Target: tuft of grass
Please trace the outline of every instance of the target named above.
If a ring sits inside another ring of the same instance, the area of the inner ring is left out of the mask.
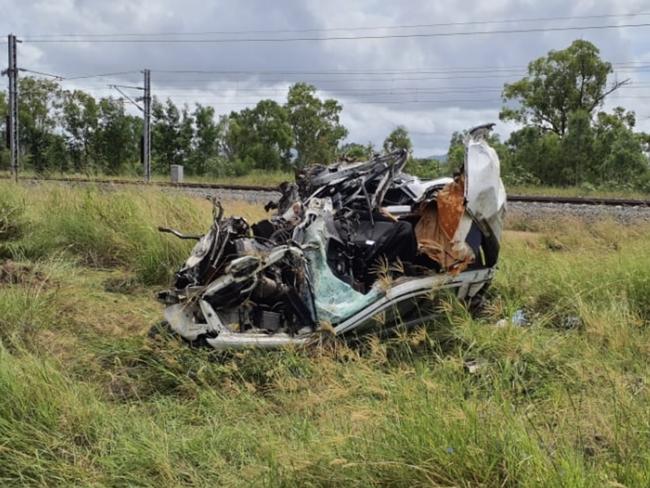
[[[56,275],[69,272],[70,268],[68,264],[60,260],[53,259],[22,268],[21,263],[11,263],[11,266],[3,266],[0,270],[0,322],[0,343],[15,346],[30,343],[36,333],[53,323],[57,311],[54,305],[54,298],[57,292]],[[17,275],[9,276],[14,269]]]
[[[22,197],[22,193],[18,193],[10,190],[10,186],[6,184],[7,188],[0,192],[0,242],[12,239],[19,237],[25,224],[24,219],[25,202]]]

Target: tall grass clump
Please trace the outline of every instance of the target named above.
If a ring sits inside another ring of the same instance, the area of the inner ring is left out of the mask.
[[[623,226],[606,220],[598,222],[586,223],[575,218],[544,225],[537,234],[535,241],[506,240],[504,252],[505,258],[499,263],[500,271],[497,276],[496,288],[502,301],[511,301],[510,308],[525,307],[531,312],[543,315],[550,326],[565,328],[573,322],[568,317],[578,317],[585,306],[603,308],[629,305],[646,322],[650,321],[650,242],[646,237],[650,232],[649,225]]]
[[[197,231],[206,225],[206,221],[201,222],[202,212],[186,198],[172,196],[153,191],[134,192],[130,191],[106,192],[93,188],[74,192],[52,191],[42,203],[50,208],[56,208],[57,212],[37,223],[34,247],[45,254],[62,250],[80,257],[84,263],[98,267],[128,266],[143,283],[160,283],[168,278],[170,269],[182,262],[191,248],[191,244],[159,234],[157,225],[176,227]]]
[[[57,285],[54,276],[63,273],[70,273],[70,266],[66,262],[59,259],[50,259],[36,265],[10,262],[0,263],[0,342],[8,346],[19,347],[25,344],[30,344],[35,335],[41,331],[50,328],[55,323],[58,312],[56,303]]]
[[[182,262],[191,248],[191,243],[160,234],[156,229],[159,225],[179,228],[188,232],[203,233],[210,225],[208,205],[181,195],[162,192],[154,189],[138,190],[104,190],[98,187],[82,188],[69,188],[45,185],[30,189],[14,185],[4,184],[1,194],[12,194],[25,202],[25,223],[20,225],[25,229],[20,239],[9,244],[12,254],[16,257],[41,258],[61,253],[76,257],[84,264],[96,267],[128,267],[144,283],[149,284],[166,282],[171,270]]]
[[[88,447],[98,440],[98,426],[104,422],[106,411],[99,409],[90,389],[82,385],[72,383],[62,374],[56,364],[38,358],[30,354],[11,355],[0,343],[0,437],[2,441],[0,460],[0,484],[7,486],[43,486],[62,485],[83,479],[91,485],[96,476]]]
[[[24,218],[25,206],[24,193],[11,191],[9,185],[0,185],[0,246],[3,241],[11,240],[19,237],[24,228],[25,222]]]

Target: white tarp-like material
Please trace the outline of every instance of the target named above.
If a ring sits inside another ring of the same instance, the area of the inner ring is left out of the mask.
[[[467,144],[467,153],[465,167],[465,196],[467,203],[467,209],[479,220],[487,221],[495,235],[500,239],[501,229],[500,218],[505,209],[506,199],[506,192],[500,176],[500,164],[497,152],[482,139],[470,139]]]

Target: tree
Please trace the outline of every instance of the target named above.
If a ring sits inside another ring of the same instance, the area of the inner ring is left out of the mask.
[[[645,135],[634,133],[634,114],[618,107],[611,115],[604,112],[596,113],[606,97],[626,83],[617,81],[607,86],[608,76],[613,72],[611,64],[600,59],[598,49],[588,41],[576,40],[565,50],[553,51],[529,64],[527,77],[512,84],[506,84],[503,93],[504,102],[518,101],[518,108],[504,107],[500,115],[501,120],[513,120],[526,125],[523,129],[513,132],[507,142],[510,158],[507,167],[507,179],[514,177],[519,183],[521,179],[553,185],[602,184],[606,182],[624,183],[632,180],[641,181],[648,170],[648,161],[644,153]]]
[[[465,133],[457,131],[454,131],[451,138],[449,147],[447,155],[447,159],[448,165],[452,168],[458,168],[464,164],[465,154],[465,147],[464,143]]]
[[[296,153],[296,164],[300,166],[317,163],[327,163],[335,159],[338,143],[346,137],[348,132],[346,128],[340,124],[340,114],[343,107],[334,99],[321,100],[315,94],[316,90],[314,86],[301,82],[293,85],[289,90],[287,104],[289,122],[292,126]]]
[[[155,98],[152,104],[152,116],[153,120],[152,135],[152,157],[154,165],[154,169],[160,172],[167,172],[171,164],[181,164],[181,151],[179,150],[181,134],[181,115],[178,109],[171,99],[167,99],[164,105]]]
[[[292,129],[286,109],[275,101],[269,100],[262,100],[252,109],[245,109],[240,112],[232,112],[229,117],[225,141],[231,160],[238,160],[244,162],[251,167],[266,169],[287,168],[291,157],[290,151],[293,142]]]
[[[408,134],[407,129],[403,126],[399,126],[394,129],[384,141],[383,146],[385,152],[388,153],[401,149],[405,150],[409,153],[412,149],[412,142]]]
[[[20,99],[19,110],[19,133],[20,143],[28,155],[28,161],[37,172],[43,171],[49,167],[66,165],[64,161],[53,161],[48,159],[48,146],[52,142],[55,128],[57,127],[59,116],[58,112],[61,106],[61,90],[57,82],[50,80],[45,80],[26,77],[20,79],[19,84]]]
[[[607,77],[613,72],[611,64],[600,59],[598,49],[591,42],[576,39],[566,50],[550,51],[547,56],[539,58],[528,65],[528,75],[515,83],[505,85],[502,95],[504,102],[514,101],[518,103],[518,108],[504,107],[500,114],[500,120],[510,120],[532,125],[546,131],[551,131],[563,137],[568,128],[570,114],[579,110],[585,112],[589,117],[601,105],[607,96],[626,83],[617,81],[607,88]]]
[[[608,181],[628,185],[636,181],[639,177],[648,171],[648,159],[644,153],[646,149],[646,145],[650,140],[647,134],[633,132],[636,122],[634,112],[628,111],[621,107],[616,107],[611,114],[603,112],[598,113],[593,129],[594,135],[594,163],[590,177],[592,181]]]
[[[63,96],[62,125],[67,134],[67,147],[76,171],[80,171],[86,168],[95,157],[93,145],[99,121],[99,108],[95,98],[89,94],[79,90],[64,92]]]
[[[339,153],[341,157],[339,158],[354,161],[360,161],[372,157],[372,153],[368,151],[368,147],[361,144],[355,143],[347,143],[341,146]]]
[[[140,135],[142,131],[142,123],[139,117],[130,116],[126,113],[123,101],[109,97],[101,99],[98,104],[99,116],[96,139],[96,151],[98,162],[104,171],[110,174],[117,174],[123,169],[125,165],[138,159]]]
[[[561,139],[556,133],[544,131],[537,127],[529,126],[513,132],[505,143],[509,154],[507,166],[502,168],[505,182],[513,184],[558,184],[562,178],[562,168],[563,162],[562,158]]]
[[[206,174],[211,163],[219,154],[219,145],[222,126],[215,123],[215,111],[213,107],[209,107],[196,104],[193,114],[195,125],[195,134],[194,149],[190,166],[190,171],[195,174],[202,175]]]
[[[178,141],[178,159],[176,164],[181,164],[186,165],[192,162],[194,134],[194,119],[186,104],[181,111],[181,116]]]
[[[560,157],[563,161],[562,167],[559,173],[561,177],[561,182],[578,185],[584,182],[589,174],[590,168],[594,161],[594,135],[591,126],[591,121],[590,116],[585,110],[578,110],[569,113],[566,134],[562,141],[562,153]]]
[[[415,175],[421,178],[430,179],[440,177],[442,174],[440,162],[436,159],[416,158],[410,158],[407,162],[404,168],[407,173]]]

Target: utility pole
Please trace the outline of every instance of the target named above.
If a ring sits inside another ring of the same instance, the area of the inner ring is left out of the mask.
[[[143,122],[143,154],[144,176],[145,182],[149,183],[151,179],[151,97],[150,74],[150,70],[145,68],[144,73]]]
[[[16,35],[8,34],[8,69],[2,73],[6,73],[9,79],[8,91],[9,99],[9,114],[7,127],[11,166],[12,175],[14,180],[18,181],[18,77],[16,39]]]

